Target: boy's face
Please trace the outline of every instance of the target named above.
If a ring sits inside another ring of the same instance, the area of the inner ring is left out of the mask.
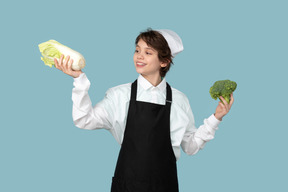
[[[146,44],[146,42],[141,39],[140,39],[137,44],[133,59],[134,60],[134,64],[137,72],[138,73],[144,76],[154,77],[160,77],[160,69],[161,67],[165,67],[167,64],[163,62],[160,61],[158,57],[158,52],[154,49]]]

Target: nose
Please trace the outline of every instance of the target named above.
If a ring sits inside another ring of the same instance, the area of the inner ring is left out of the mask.
[[[141,52],[136,53],[137,55],[137,59],[143,59],[143,56]]]

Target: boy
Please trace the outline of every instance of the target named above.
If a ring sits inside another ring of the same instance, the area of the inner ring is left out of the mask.
[[[104,128],[110,131],[121,146],[121,147],[112,183],[111,192],[124,192],[128,191],[137,192],[165,192],[178,192],[178,184],[176,160],[180,158],[180,145],[183,151],[190,155],[196,154],[204,145],[208,141],[214,138],[215,130],[222,119],[229,111],[234,101],[232,93],[229,105],[221,96],[223,103],[219,102],[215,112],[208,118],[204,120],[204,124],[197,129],[195,128],[193,115],[187,97],[182,93],[176,89],[170,87],[165,78],[174,57],[183,50],[183,46],[181,38],[174,32],[170,30],[148,30],[139,34],[135,42],[136,47],[133,59],[136,70],[139,75],[138,79],[131,83],[121,85],[112,88],[108,90],[104,99],[93,107],[88,94],[90,83],[85,74],[81,71],[74,71],[70,68],[74,60],[70,60],[68,55],[63,63],[63,54],[58,62],[55,58],[55,67],[74,78],[74,87],[72,92],[73,108],[73,121],[77,127],[85,129],[95,129]]]

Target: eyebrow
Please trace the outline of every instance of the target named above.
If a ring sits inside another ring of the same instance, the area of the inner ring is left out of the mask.
[[[149,49],[153,51],[157,51],[156,50],[150,47],[146,47],[143,49]],[[140,47],[137,43],[136,47]]]

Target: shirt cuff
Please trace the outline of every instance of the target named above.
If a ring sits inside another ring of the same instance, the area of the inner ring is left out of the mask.
[[[78,77],[74,78],[73,77],[74,81],[78,82],[76,81],[81,81],[81,79],[83,79],[84,74],[86,77],[85,73],[81,73]]]
[[[207,122],[211,128],[215,129],[216,131],[218,129],[218,125],[222,122],[221,121],[217,119],[214,115],[213,113],[207,120]]]
[[[74,78],[73,77],[74,81],[73,84],[76,89],[75,88],[75,92],[77,90],[88,90],[90,87],[90,82],[87,77],[85,73],[82,73],[78,76],[80,77]]]

